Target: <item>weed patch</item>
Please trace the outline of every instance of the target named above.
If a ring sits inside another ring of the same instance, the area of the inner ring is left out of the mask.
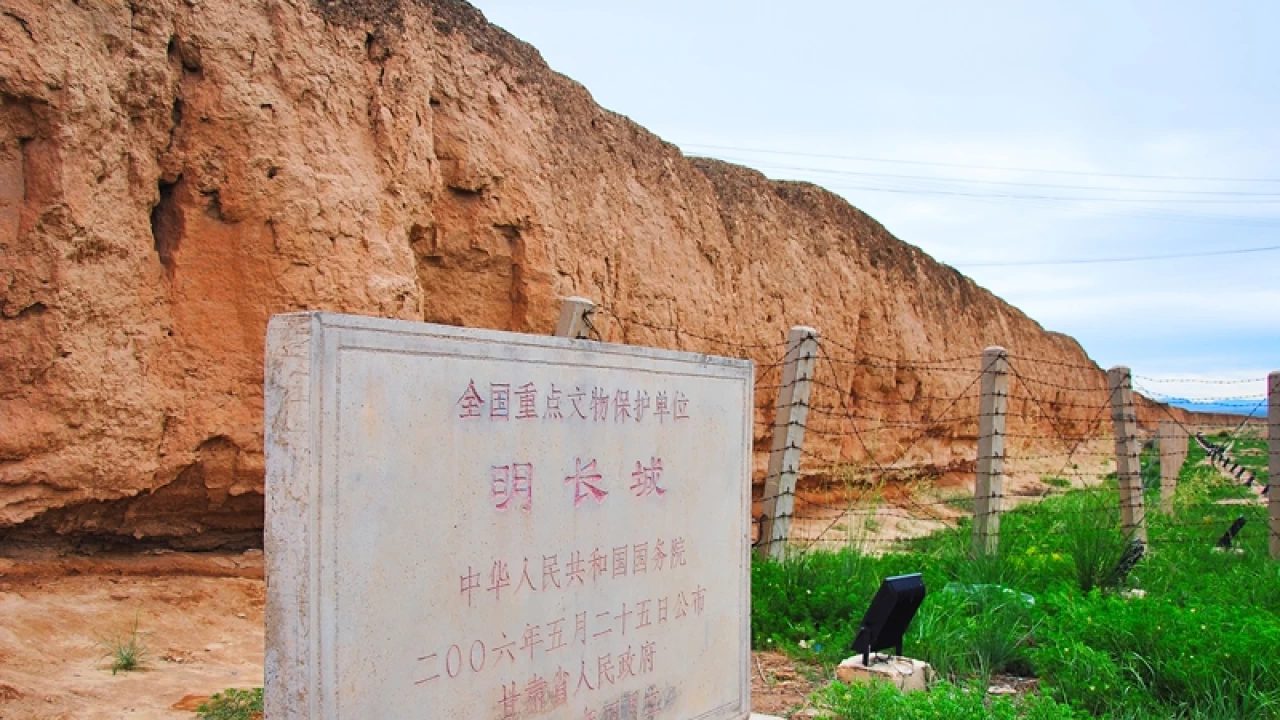
[[[197,709],[198,717],[204,720],[256,720],[264,711],[264,688],[238,689],[233,688],[214,695]]]
[[[903,695],[890,686],[830,686],[814,698],[820,707],[839,718],[1059,718],[1100,716],[1118,718],[1280,718],[1280,587],[1280,564],[1268,559],[1265,507],[1213,504],[1216,499],[1238,493],[1238,487],[1211,468],[1194,462],[1195,445],[1180,475],[1173,515],[1148,512],[1148,552],[1123,583],[1146,594],[1121,594],[1112,574],[1128,543],[1120,529],[1119,501],[1114,477],[1095,487],[1073,490],[1009,511],[1002,518],[999,557],[972,558],[969,523],[906,543],[883,555],[863,554],[852,548],[805,553],[782,562],[758,561],[753,564],[753,643],[828,665],[847,657],[857,624],[884,576],[921,571],[929,592],[905,639],[905,654],[929,661],[945,681],[928,694]],[[987,697],[986,682],[997,672],[1037,678],[1041,696],[1012,700]],[[1241,513],[1247,521],[1235,544],[1241,553],[1217,551],[1216,541]],[[1236,447],[1249,451],[1248,438],[1237,440]],[[1154,503],[1159,491],[1153,486],[1147,500]]]

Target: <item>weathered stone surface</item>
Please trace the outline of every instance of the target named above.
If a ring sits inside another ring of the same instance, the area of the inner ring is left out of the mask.
[[[749,501],[752,371],[750,362],[620,345],[591,348],[581,341],[316,313],[280,315],[270,325],[267,354],[267,715],[273,719],[635,717],[745,720],[749,710]]]
[[[855,683],[890,682],[902,691],[922,691],[927,690],[934,674],[931,666],[923,661],[899,656],[873,659],[869,665],[863,666],[861,656],[844,659],[836,669],[837,680],[847,683]]]
[[[1043,403],[1105,403],[1104,379],[1072,339],[1049,332],[954,270],[937,263],[834,195],[811,185],[769,182],[756,171],[690,158],[625,118],[597,107],[585,89],[548,69],[534,49],[486,23],[478,12],[457,0],[131,0],[6,0],[0,19],[0,525],[13,537],[54,532],[182,541],[192,545],[258,542],[262,520],[262,359],[267,317],[308,308],[545,334],[552,328],[561,295],[589,296],[618,315],[745,343],[778,342],[788,324],[812,323],[829,342],[896,361],[972,355],[995,343],[1018,355],[1054,360],[1070,366],[1024,365],[1025,372],[1066,386],[1097,388],[1091,395],[1040,387]],[[970,378],[952,371],[840,366],[855,402],[958,395]],[[601,317],[604,335],[616,341],[735,354],[742,350]],[[913,459],[952,464],[973,443],[970,430],[941,427],[913,449]],[[944,402],[859,407],[893,421],[943,409]],[[1066,405],[1064,429],[1087,426],[1091,411]],[[1040,412],[1030,400],[1013,401],[1010,425]]]

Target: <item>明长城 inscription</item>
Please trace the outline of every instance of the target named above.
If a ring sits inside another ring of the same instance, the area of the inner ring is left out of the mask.
[[[735,719],[748,717],[748,544],[751,363],[649,349],[324,314],[297,314],[273,317],[268,336],[267,394],[268,718],[418,718],[651,720]]]

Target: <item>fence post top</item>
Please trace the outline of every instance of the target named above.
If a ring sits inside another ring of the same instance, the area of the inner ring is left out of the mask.
[[[594,301],[588,298],[577,296],[570,296],[562,298],[563,302],[568,302],[580,304],[583,304],[594,307],[595,305]]]
[[[1121,365],[1116,365],[1108,369],[1108,374],[1122,374],[1127,375],[1131,373],[1131,369],[1127,366]]]
[[[795,334],[802,333],[812,335],[816,338],[819,334],[819,331],[814,327],[803,325],[798,325],[790,327],[790,333]]]
[[[992,354],[1007,355],[1008,351],[1003,346],[993,345],[985,348],[983,352],[984,355]]]

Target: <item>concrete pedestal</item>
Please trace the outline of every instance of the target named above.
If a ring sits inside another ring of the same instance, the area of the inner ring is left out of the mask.
[[[868,683],[875,680],[891,682],[902,691],[927,690],[934,673],[930,665],[921,661],[899,656],[877,659],[873,658],[869,666],[863,666],[861,656],[845,659],[837,668],[836,674],[839,680],[846,683]]]

